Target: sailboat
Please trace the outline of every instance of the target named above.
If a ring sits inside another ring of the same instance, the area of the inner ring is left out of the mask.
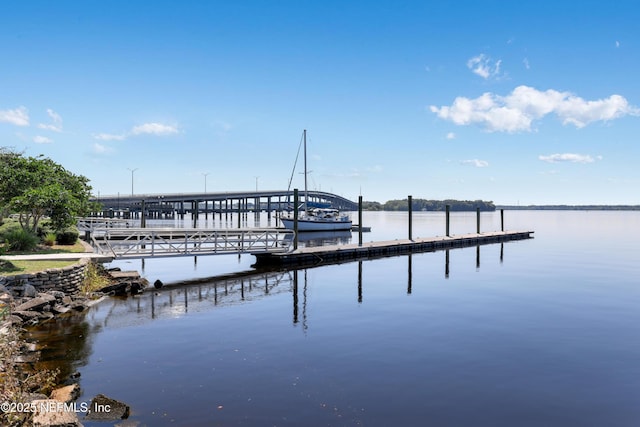
[[[352,222],[348,215],[340,213],[338,209],[327,207],[313,207],[309,206],[308,188],[307,181],[307,163],[306,140],[306,130],[304,130],[304,166],[305,184],[304,201],[301,211],[298,216],[297,223],[297,229],[299,232],[322,231],[336,231],[351,230],[352,226]],[[288,216],[281,216],[280,220],[285,228],[293,230],[295,226],[295,219],[292,214]]]

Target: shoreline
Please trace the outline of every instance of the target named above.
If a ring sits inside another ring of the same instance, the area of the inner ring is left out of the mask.
[[[37,342],[27,342],[25,328],[68,316],[82,315],[90,308],[104,301],[109,297],[124,292],[131,294],[143,291],[148,285],[136,271],[136,278],[131,274],[126,276],[126,283],[116,277],[109,276],[108,285],[96,291],[87,291],[84,287],[90,265],[97,266],[96,257],[91,247],[80,239],[87,252],[75,253],[4,256],[0,258],[10,261],[18,259],[43,260],[78,260],[65,268],[52,268],[33,273],[20,273],[13,275],[0,276],[0,353],[4,356],[0,362],[0,374],[4,376],[0,393],[2,404],[0,420],[3,425],[16,426],[30,423],[41,426],[56,425],[82,426],[75,407],[76,401],[81,392],[77,377],[72,374],[66,378],[59,377],[60,372],[36,367],[41,356]],[[99,394],[87,405],[85,420],[117,420],[129,417],[129,405]],[[109,274],[102,268],[102,274]]]

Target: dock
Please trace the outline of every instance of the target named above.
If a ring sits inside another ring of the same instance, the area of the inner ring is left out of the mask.
[[[434,237],[372,242],[359,244],[337,245],[299,248],[293,251],[276,253],[255,253],[256,259],[255,267],[295,267],[336,263],[417,253],[468,247],[526,239],[532,238],[533,231],[496,231],[494,232],[478,233],[453,236],[438,236]]]

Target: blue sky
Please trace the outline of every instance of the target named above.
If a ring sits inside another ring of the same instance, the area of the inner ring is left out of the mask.
[[[287,187],[303,128],[308,130],[309,187],[329,191],[354,199],[384,201],[407,197],[434,199],[485,199],[501,204],[640,204],[640,171],[635,163],[640,156],[640,32],[636,29],[640,7],[629,1],[535,2],[477,1],[236,1],[61,1],[9,2],[0,12],[0,144],[32,156],[44,154],[73,172],[89,177],[95,194],[130,194],[132,173],[135,193],[195,192],[212,191],[275,190]],[[303,175],[295,174],[293,186],[303,188]]]

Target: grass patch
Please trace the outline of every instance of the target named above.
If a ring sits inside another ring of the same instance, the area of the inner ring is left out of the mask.
[[[111,279],[109,275],[105,272],[104,267],[100,264],[94,262],[90,262],[87,266],[86,273],[83,283],[81,287],[81,292],[86,293],[94,292],[107,286],[111,284]]]
[[[52,246],[40,245],[32,251],[9,251],[5,252],[5,255],[21,255],[44,254],[71,253],[81,253],[85,252],[85,248],[83,244],[78,240],[74,245],[54,245]]]
[[[56,245],[50,246],[42,245],[38,245],[38,247],[33,250],[29,251],[7,251],[5,245],[0,244],[0,257],[3,255],[11,256],[12,255],[39,255],[67,253],[82,253],[86,252],[85,246],[79,241],[73,245]]]
[[[15,264],[7,260],[4,260],[0,259],[0,275],[17,274],[22,271],[19,267],[15,266]]]
[[[37,252],[39,253],[81,253],[85,252],[85,248],[83,244],[79,240],[73,245],[54,245],[50,247],[44,247],[40,249],[44,252]]]
[[[78,261],[55,261],[46,260],[38,261],[16,260],[10,262],[6,260],[0,260],[0,276],[4,276],[35,273],[54,268],[63,268],[77,263]]]

